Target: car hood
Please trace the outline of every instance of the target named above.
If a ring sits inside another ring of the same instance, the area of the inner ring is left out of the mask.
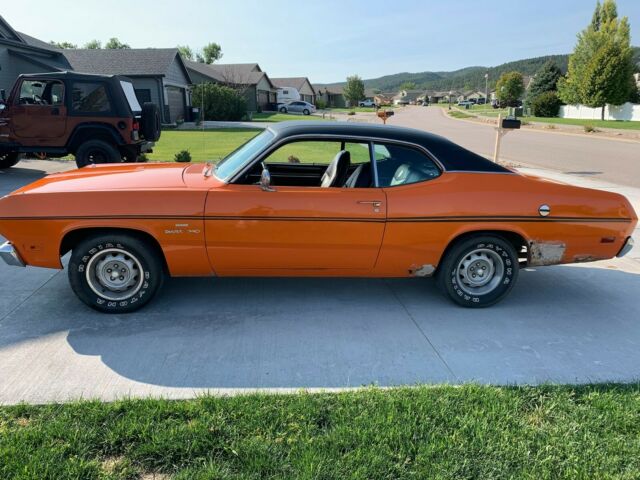
[[[167,189],[184,187],[184,171],[191,166],[178,163],[148,163],[143,164],[116,164],[94,165],[61,173],[52,174],[14,191],[11,195],[30,193],[76,192],[89,191],[122,190]]]

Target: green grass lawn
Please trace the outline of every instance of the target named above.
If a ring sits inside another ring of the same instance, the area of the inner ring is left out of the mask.
[[[542,479],[567,479],[638,478],[640,467],[640,386],[611,385],[576,387],[551,386],[514,388],[469,385],[407,388],[387,390],[371,389],[339,394],[254,395],[234,397],[204,397],[191,401],[131,400],[106,403],[86,401],[61,405],[0,407],[0,479],[131,479],[163,473],[176,480],[223,479]]]
[[[463,119],[468,118],[474,118],[475,116],[456,110],[452,110],[448,112],[451,117]]]
[[[221,159],[240,145],[262,131],[255,129],[232,129],[226,128],[224,129],[197,131],[193,130],[189,131],[169,130],[163,131],[160,138],[153,149],[153,153],[147,155],[149,161],[173,161],[175,154],[182,150],[189,150],[193,162],[201,162]]]
[[[296,114],[292,114],[269,112],[265,112],[261,113],[253,113],[252,120],[256,122],[279,122],[291,120],[322,120],[321,116],[310,115]]]
[[[328,112],[337,113],[347,113],[351,111],[359,112],[363,112],[376,113],[376,109],[373,107],[363,107],[343,108],[340,107],[336,108],[330,108],[324,109]],[[381,109],[384,110],[390,110],[399,107],[390,105],[391,106],[382,106]]]
[[[533,117],[524,117],[523,119],[530,122],[537,122],[550,123],[564,125],[574,125],[583,126],[588,125],[599,128],[625,129],[626,130],[640,130],[640,121],[627,121],[597,120],[579,119],[557,118]]]

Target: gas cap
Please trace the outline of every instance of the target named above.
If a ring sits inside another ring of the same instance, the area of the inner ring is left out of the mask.
[[[539,214],[544,217],[548,216],[550,213],[550,209],[549,205],[545,204],[544,204],[539,207]]]

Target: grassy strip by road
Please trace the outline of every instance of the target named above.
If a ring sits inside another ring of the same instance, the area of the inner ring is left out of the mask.
[[[475,116],[474,115],[470,115],[460,111],[454,110],[452,110],[448,112],[449,116],[456,118],[466,119],[467,118],[475,118]]]
[[[192,401],[134,400],[104,403],[86,401],[64,405],[0,407],[0,479],[126,479],[163,473],[174,479],[304,478],[361,479],[439,478],[443,479],[508,478],[636,478],[640,468],[640,386],[611,385],[576,387],[496,387],[470,385],[459,387],[442,386],[384,390],[373,389],[337,394],[256,395],[233,397],[203,397]]]
[[[557,118],[533,117],[524,117],[523,120],[530,122],[537,122],[564,125],[591,126],[598,128],[623,129],[626,130],[640,130],[640,121],[623,121],[603,120],[579,119]]]
[[[153,148],[153,153],[147,155],[149,161],[173,161],[175,154],[182,150],[189,150],[193,162],[217,161],[260,132],[262,130],[250,129],[236,129],[227,128],[223,129],[209,129],[202,131],[188,130],[190,131],[169,130],[163,131],[159,140]]]
[[[312,115],[294,114],[284,113],[266,112],[261,113],[254,113],[252,116],[252,121],[261,122],[279,122],[291,120],[299,121],[300,120],[322,120],[321,116]]]

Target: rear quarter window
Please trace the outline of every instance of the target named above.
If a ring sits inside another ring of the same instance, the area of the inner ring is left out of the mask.
[[[72,86],[72,111],[79,113],[105,113],[111,111],[111,105],[107,89],[105,83],[95,82],[74,82]]]

